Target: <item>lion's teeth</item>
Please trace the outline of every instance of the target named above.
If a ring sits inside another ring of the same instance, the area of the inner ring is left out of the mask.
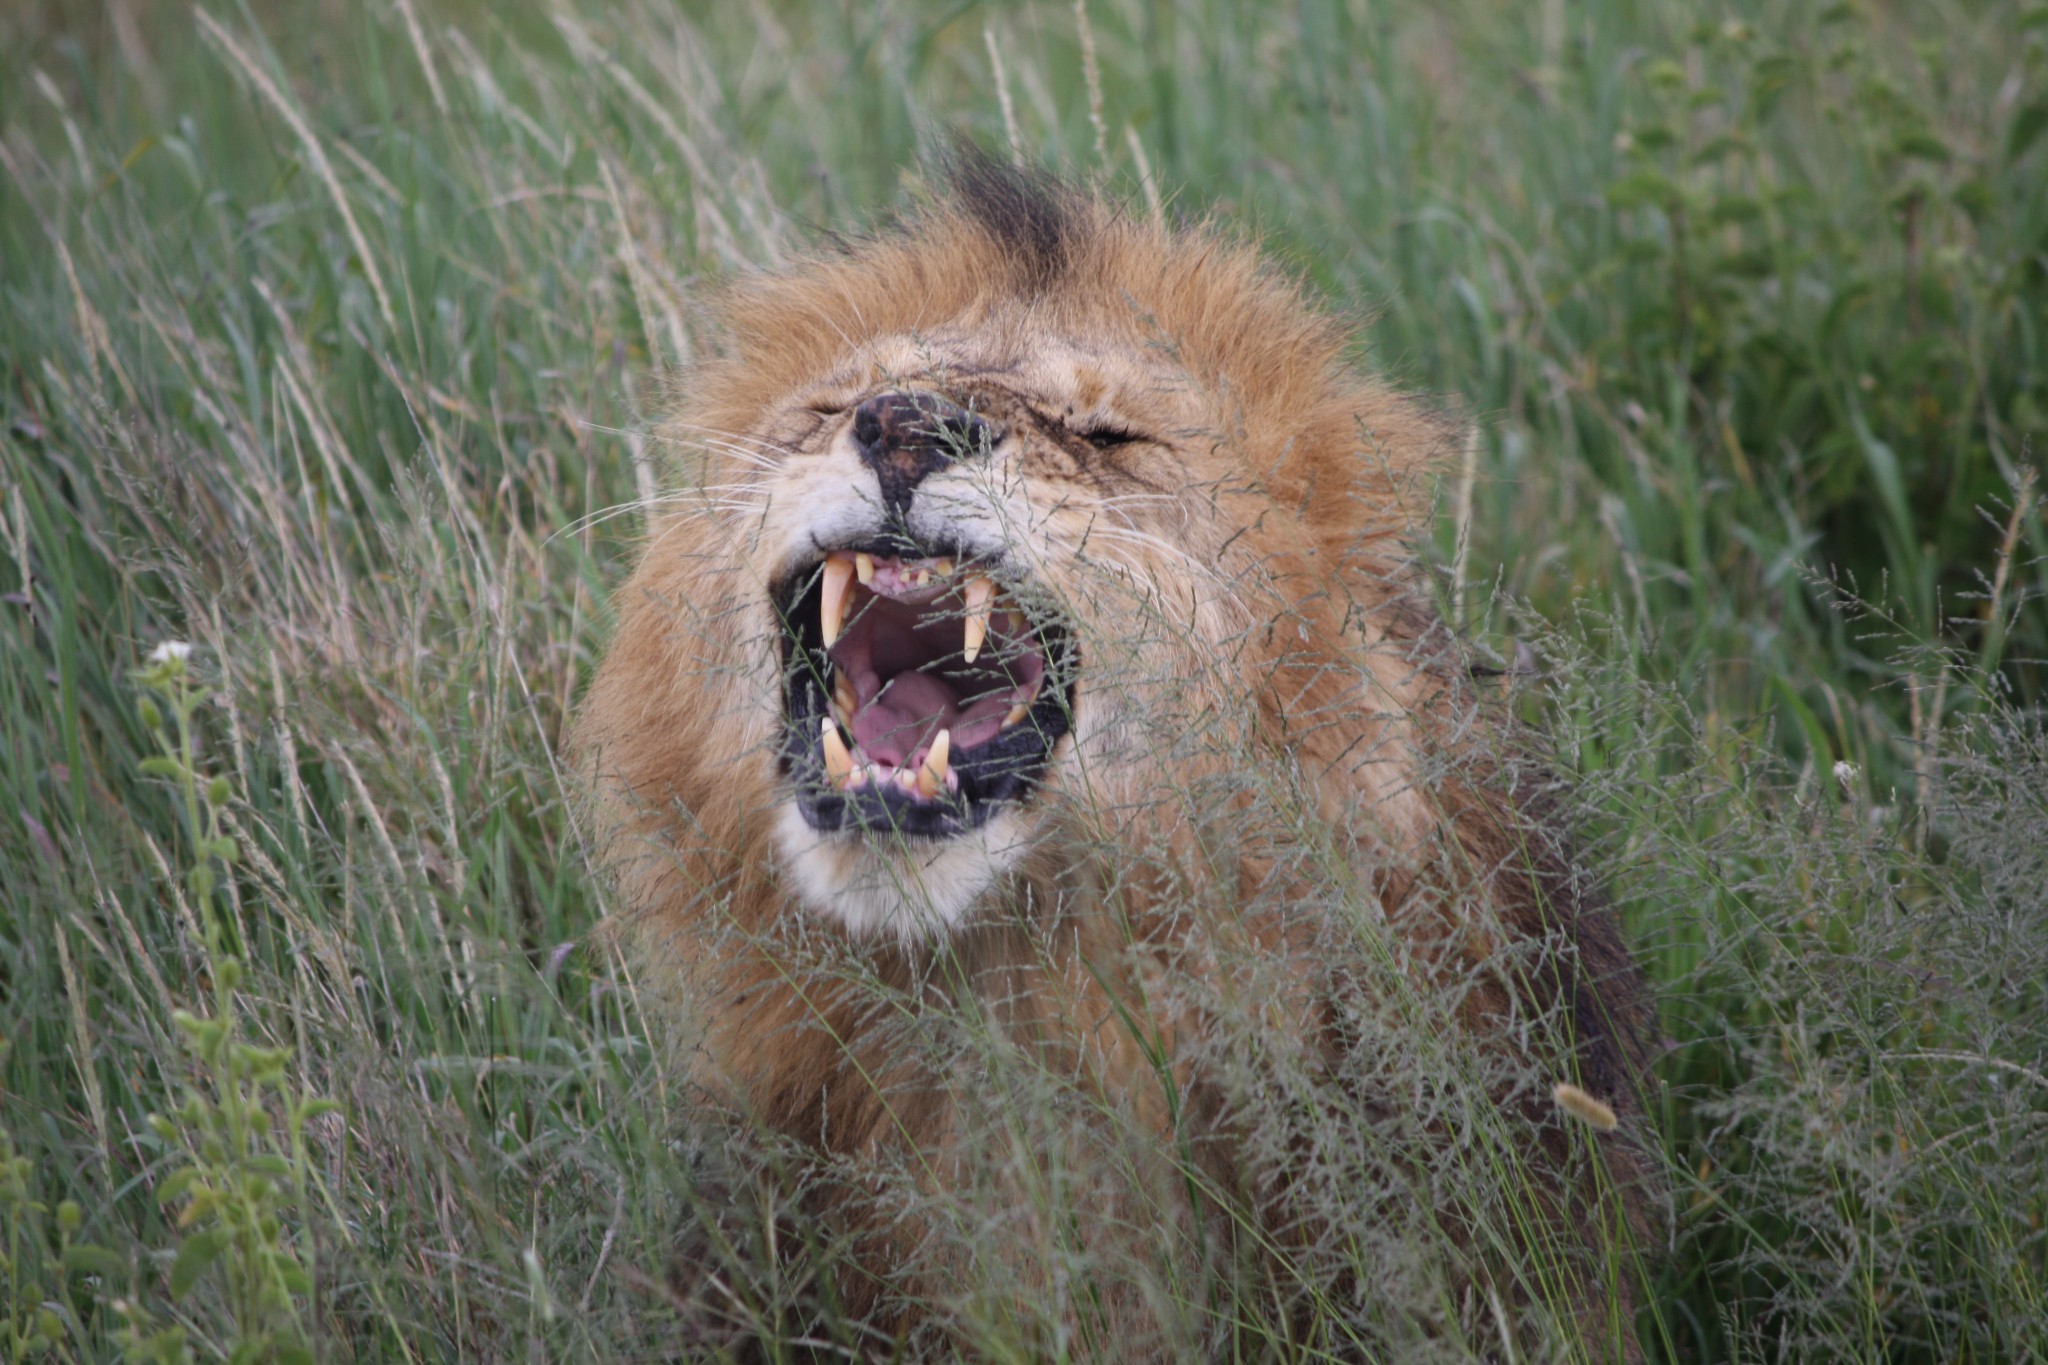
[[[834,786],[843,786],[851,775],[854,767],[852,757],[840,733],[836,723],[831,717],[824,717],[821,725],[823,754],[828,779]]]
[[[968,582],[963,592],[966,607],[964,625],[963,660],[972,664],[977,658],[988,632],[991,600],[994,592],[994,584],[985,576],[978,576]]]
[[[1006,729],[1022,722],[1027,716],[1039,693],[1039,686],[1034,684],[1011,708],[999,728]]]
[[[918,795],[926,800],[934,799],[946,786],[950,749],[950,731],[942,728],[937,733],[917,774]]]
[[[824,645],[829,648],[837,639],[841,631],[850,586],[856,572],[855,564],[842,555],[834,555],[826,560],[822,575],[822,597],[820,622]]]
[[[875,575],[876,566],[872,554],[861,552],[854,556],[855,569],[858,580],[863,586],[871,585]]]
[[[942,578],[950,577],[954,571],[954,560],[942,557],[934,561],[933,568],[937,575]]]
[[[859,709],[857,695],[849,676],[844,672],[835,669],[833,692],[834,700],[843,714],[844,718],[850,721]]]

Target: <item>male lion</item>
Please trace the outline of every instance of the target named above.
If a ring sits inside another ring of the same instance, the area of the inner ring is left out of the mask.
[[[666,434],[687,455],[656,514],[574,734],[648,979],[667,982],[701,1093],[795,1186],[772,1265],[807,1247],[814,1332],[859,1324],[887,1349],[1175,1356],[1633,1350],[1626,1268],[1643,1007],[1633,967],[1582,891],[1537,800],[1543,774],[1477,692],[1403,542],[1422,506],[1417,477],[1460,436],[1449,421],[1347,364],[1347,333],[1245,247],[1212,230],[1147,224],[1085,192],[962,152],[935,199],[885,230],[728,288],[720,353],[692,371]],[[1550,1102],[1562,1081],[1618,1110],[1623,1133],[1572,1124]],[[724,1263],[700,1274],[737,1318],[763,1312]]]

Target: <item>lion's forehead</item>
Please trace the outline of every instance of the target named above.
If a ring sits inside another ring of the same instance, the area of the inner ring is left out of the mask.
[[[841,406],[879,388],[916,386],[973,393],[995,391],[1054,416],[1085,415],[1117,405],[1155,409],[1185,405],[1195,397],[1186,377],[1164,348],[1146,348],[1132,338],[1077,335],[1025,319],[994,318],[975,324],[960,323],[871,339],[852,350],[839,365],[794,396],[796,404],[814,407]]]

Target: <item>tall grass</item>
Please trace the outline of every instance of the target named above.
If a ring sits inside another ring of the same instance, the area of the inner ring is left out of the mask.
[[[723,1158],[693,1141],[693,1099],[651,1046],[635,969],[591,933],[605,906],[552,753],[660,464],[642,443],[668,370],[707,345],[692,306],[719,275],[773,262],[896,201],[923,139],[957,125],[1179,213],[1228,215],[1359,315],[1373,361],[1472,410],[1486,438],[1469,468],[1448,470],[1436,541],[1463,628],[1509,660],[1530,643],[1544,677],[1515,684],[1576,772],[1589,860],[1628,919],[1664,1006],[1658,1127],[1676,1190],[1638,1330],[1659,1359],[2012,1360],[2048,1355],[2048,904],[2042,514],[2035,476],[2048,387],[2048,9],[2026,3],[1629,5],[1048,4],[1013,7],[562,4],[511,13],[450,0],[360,4],[17,6],[0,17],[0,357],[0,1034],[0,1344],[15,1358],[409,1357],[687,1354],[703,1324],[669,1267]],[[816,1291],[741,1244],[777,1230],[774,1207],[712,1229],[763,1275],[748,1311],[802,1331]],[[167,687],[207,686],[187,743],[161,749]],[[137,672],[164,639],[194,643],[185,681]],[[1022,1339],[969,1304],[991,1353]]]

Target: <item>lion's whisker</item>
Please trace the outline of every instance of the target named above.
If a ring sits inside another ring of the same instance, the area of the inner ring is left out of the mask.
[[[577,534],[623,516],[654,509],[681,505],[695,500],[699,490],[695,486],[659,494],[650,499],[635,499],[612,504],[585,514],[566,523],[548,535],[542,544],[550,544],[563,537]]]
[[[786,443],[753,433],[737,431],[670,418],[666,425],[695,433],[700,436],[732,443],[772,455],[786,456],[794,452]]]

